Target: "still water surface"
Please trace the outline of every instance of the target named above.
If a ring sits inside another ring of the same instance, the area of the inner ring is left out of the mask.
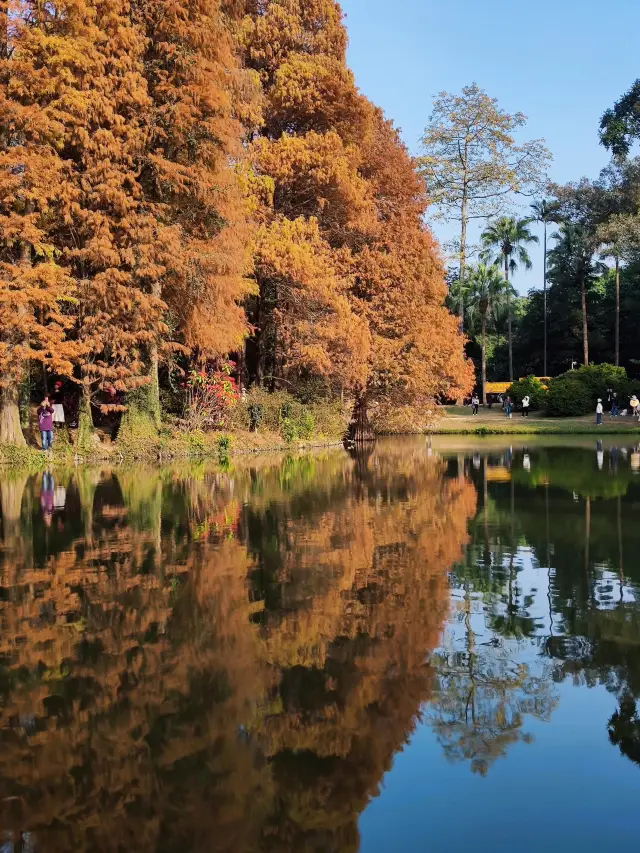
[[[422,439],[383,442],[362,454],[333,450],[314,456],[239,461],[227,471],[205,466],[165,469],[84,470],[0,478],[0,851],[135,851],[139,853],[382,853],[386,851],[528,851],[637,849],[640,832],[640,454],[635,447],[585,441],[549,445],[449,439],[429,445]]]

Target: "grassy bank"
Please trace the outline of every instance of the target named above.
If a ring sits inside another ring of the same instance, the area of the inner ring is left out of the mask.
[[[47,454],[38,448],[40,439],[35,406],[29,411],[29,426],[24,432],[28,446],[0,445],[0,467],[42,470],[52,464],[117,464],[129,461],[165,463],[175,459],[211,459],[221,462],[234,455],[258,453],[296,451],[316,447],[326,447],[341,443],[348,424],[351,407],[339,401],[320,402],[303,404],[285,392],[270,393],[260,389],[254,389],[227,412],[224,430],[212,430],[201,428],[175,416],[168,416],[160,426],[144,404],[144,397],[131,399],[127,410],[120,421],[101,428],[94,426],[89,414],[81,415],[79,428],[55,430],[53,450]]]
[[[221,433],[196,433],[182,434],[162,429],[157,437],[136,436],[135,441],[124,444],[102,440],[99,436],[88,446],[81,448],[74,443],[75,436],[68,431],[58,431],[52,451],[45,453],[33,444],[23,447],[12,445],[0,445],[0,466],[8,468],[23,468],[35,471],[44,470],[51,465],[62,465],[108,463],[116,464],[131,461],[168,462],[175,459],[211,459],[221,462],[233,456],[261,453],[296,451],[317,447],[325,447],[341,444],[341,436],[316,435],[304,440],[285,441],[280,434],[270,431]]]
[[[640,424],[634,418],[610,418],[608,414],[604,414],[602,427],[595,424],[595,415],[566,418],[550,418],[540,413],[533,413],[527,418],[523,418],[520,412],[514,413],[511,419],[507,418],[501,409],[481,410],[477,416],[472,416],[469,407],[453,407],[443,407],[443,415],[435,424],[432,430],[433,434],[470,435],[588,435],[592,434],[613,435],[640,435]]]

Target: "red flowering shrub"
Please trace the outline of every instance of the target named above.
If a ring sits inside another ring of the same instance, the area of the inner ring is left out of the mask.
[[[189,431],[227,428],[230,412],[239,398],[239,390],[236,382],[232,375],[236,365],[230,361],[225,363],[218,369],[203,368],[198,370],[192,369],[185,384],[186,394],[184,424]]]

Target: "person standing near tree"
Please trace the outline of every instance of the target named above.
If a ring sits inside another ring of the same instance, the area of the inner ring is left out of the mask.
[[[530,402],[530,397],[527,395],[525,395],[522,401],[522,412],[523,416],[528,418],[529,414]]]
[[[616,392],[613,392],[611,400],[611,406],[610,413],[611,417],[616,417],[619,415],[618,396]]]
[[[508,418],[511,419],[512,415],[512,404],[510,396],[507,396],[504,403],[505,413]]]
[[[42,450],[47,451],[52,448],[53,440],[53,418],[54,410],[47,395],[37,410],[38,423],[41,436]]]
[[[62,383],[58,381],[55,383],[54,392],[52,399],[53,415],[53,424],[58,427],[63,427],[65,424],[65,413],[63,403]]]
[[[473,415],[477,415],[479,410],[479,398],[476,392],[473,396],[472,399],[472,413]]]

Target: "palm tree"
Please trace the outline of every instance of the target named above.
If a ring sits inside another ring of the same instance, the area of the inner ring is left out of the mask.
[[[466,282],[457,277],[448,280],[448,291],[445,300],[445,305],[452,314],[459,316],[460,320],[461,331],[464,331],[464,318],[466,306]]]
[[[518,220],[512,217],[503,216],[499,218],[482,232],[481,237],[484,247],[483,260],[492,259],[495,264],[504,266],[504,280],[509,283],[509,276],[517,270],[519,262],[528,270],[532,266],[530,258],[525,247],[526,244],[539,242],[537,237],[532,234],[528,226],[531,220],[525,219]],[[506,293],[509,303],[507,308],[508,314],[509,374],[509,380],[513,382],[513,359],[512,318],[509,292]]]
[[[495,265],[487,265],[481,263],[467,272],[465,300],[471,317],[475,313],[479,314],[481,325],[481,375],[483,404],[486,405],[486,335],[487,319],[490,314],[497,318],[503,311],[509,307],[510,297],[515,295],[511,284],[505,280]]]
[[[543,287],[544,297],[544,331],[543,354],[543,375],[547,376],[547,309],[547,226],[549,222],[558,222],[559,212],[559,206],[557,202],[551,202],[544,199],[536,202],[531,205],[534,220],[543,223],[544,227],[544,245],[543,249],[544,259]]]

